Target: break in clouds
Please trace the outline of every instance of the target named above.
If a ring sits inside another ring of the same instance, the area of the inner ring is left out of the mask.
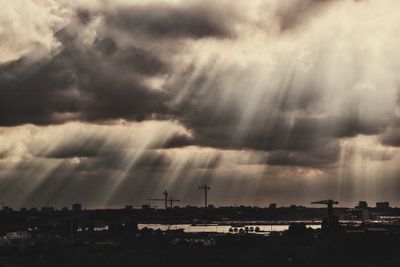
[[[249,204],[264,205],[272,201],[279,204],[306,203],[321,198],[337,198],[344,205],[363,199],[370,201],[386,200],[398,202],[400,146],[400,51],[400,4],[395,0],[373,1],[306,0],[206,1],[115,1],[75,0],[5,1],[1,2],[0,21],[0,192],[2,202],[12,206],[65,205],[78,201],[89,207],[106,207],[145,203],[147,198],[157,196],[166,188],[184,204],[199,204],[202,198],[196,187],[204,181],[212,185],[211,201],[217,205]]]

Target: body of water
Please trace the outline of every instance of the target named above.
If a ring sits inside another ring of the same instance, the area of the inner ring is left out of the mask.
[[[176,230],[182,230],[187,233],[199,233],[203,232],[214,233],[224,233],[239,232],[242,228],[242,231],[247,229],[251,232],[255,232],[257,228],[261,233],[270,232],[282,232],[289,229],[289,224],[282,224],[278,225],[274,224],[264,224],[248,225],[244,224],[241,226],[219,225],[217,224],[202,225],[180,224],[174,224],[170,225],[164,224],[140,224],[137,226],[141,229],[147,228],[155,230],[160,229],[161,231]],[[311,224],[305,226],[315,229],[319,229],[322,227],[319,225]]]

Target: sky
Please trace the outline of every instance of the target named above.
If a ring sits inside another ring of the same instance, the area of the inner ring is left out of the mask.
[[[309,205],[311,201],[331,198],[339,201],[341,206],[353,206],[360,200],[367,200],[372,207],[376,201],[390,201],[393,206],[400,206],[400,12],[399,0],[165,0],[0,0],[0,202],[15,208],[51,205],[59,208],[79,201],[86,208],[122,207],[127,204],[137,206],[148,203],[148,199],[161,197],[164,190],[180,200],[179,205],[203,205],[203,192],[197,188],[204,183],[210,184],[209,202],[217,206],[244,205],[266,206],[273,202],[281,206],[293,204]]]

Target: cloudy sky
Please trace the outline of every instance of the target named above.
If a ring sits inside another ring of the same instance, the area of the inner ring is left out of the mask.
[[[279,205],[306,204],[312,201],[329,198],[337,199],[342,205],[353,205],[359,200],[375,201],[388,200],[400,206],[400,4],[398,0],[209,0],[167,0],[163,1],[131,0],[0,0],[0,201],[15,208],[48,205],[59,207],[80,201],[85,207],[118,207],[126,204],[141,205],[149,198],[160,197],[163,190],[167,190],[184,205],[201,205],[203,194],[196,188],[205,182],[211,186],[210,202],[216,205],[265,205],[275,201]]]

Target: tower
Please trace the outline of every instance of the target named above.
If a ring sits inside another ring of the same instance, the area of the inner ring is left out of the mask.
[[[211,189],[210,188],[207,184],[204,184],[204,186],[200,186],[199,189],[204,190],[204,200],[205,208],[209,207],[208,206],[207,197],[207,191]]]

